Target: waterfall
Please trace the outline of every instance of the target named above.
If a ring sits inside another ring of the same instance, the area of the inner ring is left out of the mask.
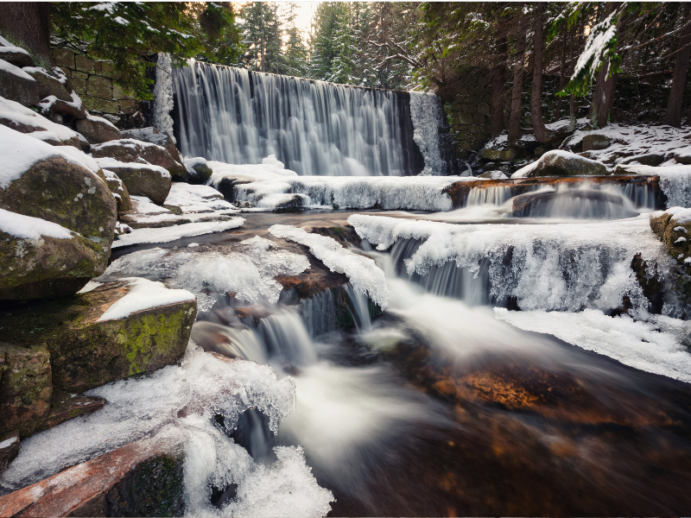
[[[368,175],[398,176],[420,174],[447,174],[450,169],[442,159],[438,144],[441,121],[440,100],[431,94],[411,93],[338,85],[325,82],[249,71],[230,67],[201,63],[191,60],[188,66],[173,69],[175,135],[184,156],[198,156],[233,164],[257,164],[272,153],[289,169],[301,175],[357,176]]]

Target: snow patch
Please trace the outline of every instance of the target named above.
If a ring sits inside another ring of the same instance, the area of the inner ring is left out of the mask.
[[[2,209],[0,209],[0,231],[20,239],[39,240],[43,237],[50,237],[58,239],[72,239],[73,233],[61,225],[38,218],[19,214]]]
[[[120,235],[112,244],[112,248],[148,243],[165,243],[188,237],[198,236],[213,233],[227,231],[242,226],[245,220],[242,218],[237,217],[226,221],[200,222],[161,228],[146,228],[134,230],[127,234]]]
[[[188,291],[180,289],[169,289],[163,284],[158,282],[154,282],[141,278],[132,277],[121,279],[127,282],[130,288],[128,293],[108,308],[97,321],[117,320],[129,317],[133,313],[155,308],[183,302],[195,301],[195,296]]]

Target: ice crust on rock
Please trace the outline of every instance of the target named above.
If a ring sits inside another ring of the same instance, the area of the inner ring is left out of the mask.
[[[214,415],[223,415],[229,431],[234,428],[241,413],[252,406],[269,417],[270,428],[276,433],[279,424],[293,408],[295,390],[292,378],[278,379],[270,367],[243,360],[221,359],[190,343],[181,365],[168,366],[144,377],[119,381],[91,390],[86,394],[105,398],[108,402],[103,409],[90,415],[74,419],[23,441],[19,455],[0,479],[0,488],[6,491],[21,488],[56,473],[65,468],[112,451],[128,443],[147,437],[176,444],[182,442],[186,454],[184,464],[184,490],[188,516],[322,516],[328,513],[333,496],[330,491],[320,488],[305,463],[302,451],[297,448],[277,448],[278,462],[268,466],[256,464],[245,449],[236,444],[212,424]],[[233,483],[238,485],[237,498],[221,510],[210,504],[211,487],[224,487]],[[178,417],[178,411],[188,408],[187,417]]]
[[[414,129],[413,140],[418,146],[425,162],[425,167],[420,175],[444,175],[446,168],[446,163],[442,160],[439,145],[439,133],[442,117],[441,101],[435,94],[415,92],[410,92],[410,113]]]
[[[200,222],[161,228],[147,228],[137,229],[127,234],[119,235],[117,239],[112,244],[112,248],[127,246],[146,243],[165,243],[188,237],[198,236],[213,233],[225,231],[240,227],[246,221],[242,218],[236,217],[226,221]]]
[[[209,184],[217,188],[224,178],[245,182],[235,186],[236,199],[240,202],[246,201],[264,209],[273,209],[288,198],[297,195],[305,197],[304,207],[331,207],[335,209],[363,209],[375,207],[392,210],[400,209],[406,210],[446,211],[452,208],[451,198],[442,190],[459,181],[476,181],[478,178],[450,176],[439,177],[421,176],[393,177],[367,177],[299,176],[294,172],[283,168],[283,164],[270,156],[263,164],[245,165],[226,164],[219,162],[207,162],[213,171]]]
[[[263,301],[276,304],[283,287],[273,278],[278,275],[297,275],[309,268],[309,262],[306,257],[283,250],[275,250],[275,243],[259,237],[255,237],[244,241],[229,254],[217,252],[194,252],[190,251],[171,253],[159,248],[135,252],[122,257],[113,262],[99,280],[112,280],[125,276],[140,275],[153,280],[165,280],[169,287],[187,289],[196,295],[199,313],[209,311],[213,306],[218,298],[228,292],[234,292],[237,299],[252,305]]]
[[[682,332],[683,321],[662,316],[655,316],[652,322],[636,321],[626,315],[611,318],[598,309],[586,309],[579,313],[565,312],[533,311],[509,311],[504,308],[494,308],[496,317],[526,331],[550,334],[570,344],[614,358],[624,364],[641,370],[691,383],[691,356],[688,352],[688,348],[678,343]]]
[[[363,215],[351,215],[348,220],[360,237],[367,240],[379,250],[386,250],[399,240],[420,240],[420,246],[404,261],[408,274],[427,275],[431,269],[452,262],[476,278],[481,274],[481,262],[486,267],[490,301],[504,301],[514,296],[522,310],[556,310],[579,311],[585,308],[612,309],[621,306],[623,295],[628,295],[636,311],[646,314],[649,306],[631,268],[631,260],[638,252],[650,264],[655,260],[662,271],[669,267],[670,263],[663,246],[650,230],[648,214],[625,220],[586,223],[519,225],[457,225],[427,221]],[[509,253],[511,263],[504,264]]]
[[[354,290],[362,295],[366,295],[383,310],[388,306],[389,292],[384,272],[379,268],[371,258],[356,254],[344,248],[336,241],[329,237],[309,233],[302,229],[288,225],[274,225],[269,228],[269,233],[274,236],[292,241],[308,247],[313,255],[319,259],[332,271],[345,274],[349,279]]]
[[[0,209],[0,231],[20,239],[39,240],[44,236],[59,239],[73,239],[73,233],[69,230],[61,225],[38,218],[19,214],[2,209]]]
[[[156,74],[156,81],[154,87],[154,125],[160,132],[169,136],[175,142],[173,127],[174,123],[170,114],[174,107],[173,86],[171,56],[165,53],[159,53]]]
[[[97,321],[115,320],[126,318],[133,313],[157,307],[178,303],[192,301],[196,298],[194,295],[188,291],[180,289],[169,289],[163,284],[159,282],[153,282],[144,278],[133,277],[120,279],[127,282],[130,288],[128,293],[109,307]]]

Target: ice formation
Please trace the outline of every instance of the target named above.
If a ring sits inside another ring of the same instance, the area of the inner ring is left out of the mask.
[[[169,136],[175,141],[173,126],[173,120],[170,114],[174,107],[173,86],[171,58],[167,53],[159,53],[156,71],[156,79],[154,87],[154,125],[160,132]]]
[[[268,466],[257,465],[246,451],[212,424],[215,414],[224,416],[227,429],[232,430],[241,413],[252,406],[269,417],[270,428],[276,433],[279,423],[292,411],[295,388],[291,378],[278,379],[271,368],[248,361],[221,359],[190,343],[181,365],[165,367],[146,377],[119,381],[92,390],[87,394],[105,398],[108,402],[103,409],[90,415],[74,419],[23,441],[19,455],[0,479],[0,487],[5,490],[18,489],[54,474],[65,468],[101,455],[144,437],[184,443],[184,485],[188,516],[229,516],[234,515],[265,516],[322,516],[329,512],[333,494],[319,487],[305,464],[302,452],[296,448],[277,448],[278,462]],[[225,507],[215,508],[210,502],[212,486],[222,488],[233,483],[238,484],[237,497]],[[187,407],[187,417],[178,417],[178,412]]]
[[[413,140],[418,146],[423,156],[426,166],[420,174],[425,175],[443,175],[446,171],[446,163],[442,160],[439,145],[439,132],[443,115],[440,99],[436,95],[427,93],[410,92],[410,112],[414,129]]]
[[[112,248],[127,246],[146,243],[165,243],[184,238],[225,231],[240,227],[244,222],[243,218],[236,217],[226,221],[219,221],[192,223],[162,228],[144,228],[135,230],[128,234],[119,235],[117,239],[112,243]]]
[[[329,237],[308,233],[302,229],[287,225],[274,225],[268,229],[273,236],[290,240],[308,247],[313,255],[319,259],[332,271],[347,275],[353,288],[361,294],[366,295],[383,310],[388,306],[388,289],[384,272],[377,266],[373,260],[344,248],[336,241]]]
[[[143,278],[132,277],[120,279],[128,283],[129,287],[128,293],[109,307],[97,321],[115,320],[126,318],[133,313],[157,307],[183,302],[194,301],[195,296],[188,291],[180,289],[168,289],[161,283],[157,282],[153,282]]]
[[[646,261],[656,260],[660,268],[665,268],[668,261],[662,245],[650,231],[647,215],[614,222],[520,225],[456,225],[434,222],[353,214],[348,221],[362,238],[384,251],[398,242],[401,266],[409,275],[428,276],[426,280],[431,288],[446,278],[441,288],[447,289],[449,279],[443,276],[460,274],[459,267],[473,284],[474,302],[504,304],[511,298],[515,298],[520,308],[527,311],[536,309],[578,311],[584,308],[612,309],[621,306],[623,295],[628,295],[637,311],[645,312],[649,306],[630,266],[634,256],[639,252]]]

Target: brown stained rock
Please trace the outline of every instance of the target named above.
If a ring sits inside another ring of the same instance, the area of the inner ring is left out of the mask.
[[[184,511],[182,465],[182,450],[180,442],[150,439],[132,443],[107,454],[67,469],[42,481],[0,497],[0,516],[34,517],[39,516],[181,516]]]
[[[120,214],[132,210],[132,203],[126,186],[115,174],[109,171],[113,176],[106,176],[106,181],[109,188],[114,195],[116,195],[117,208],[118,214]]]
[[[64,422],[76,417],[89,414],[101,409],[105,404],[105,399],[98,397],[89,397],[81,395],[69,394],[54,387],[52,397],[50,413],[46,419],[38,426],[37,431],[40,431],[54,427]]]
[[[4,312],[0,316],[0,328],[6,341],[18,345],[39,345],[50,350],[53,382],[56,387],[70,393],[79,392],[144,372],[150,372],[174,363],[184,354],[196,314],[196,301],[192,300],[149,309],[134,313],[123,319],[98,321],[109,307],[128,293],[131,287],[125,282],[112,282],[103,285],[87,293]]]
[[[39,100],[39,88],[38,84],[35,80],[20,76],[0,66],[0,97],[14,101],[26,106],[32,106],[37,104]],[[21,69],[7,63],[7,67],[12,67],[21,72]]]
[[[27,51],[21,48],[0,46],[0,59],[4,60],[18,67],[32,67],[34,63],[33,59]]]
[[[56,114],[61,115],[68,115],[76,119],[84,119],[87,115],[86,111],[83,105],[78,108],[72,103],[57,99],[51,104],[48,112],[51,118],[54,118]]]
[[[43,68],[29,67],[24,69],[25,72],[36,80],[38,84],[38,89],[39,97],[42,99],[51,95],[62,101],[71,102],[72,100],[69,92],[61,82],[50,74]]]
[[[124,163],[138,162],[141,158],[150,164],[162,167],[170,172],[172,177],[184,176],[186,172],[184,165],[180,162],[176,161],[164,147],[158,145],[132,139],[121,139],[123,140],[112,141],[92,147],[92,153],[95,158],[100,158],[109,157]]]
[[[336,240],[343,245],[352,244],[359,248],[361,241],[360,237],[355,231],[353,227],[348,224],[343,227],[338,226],[334,227],[312,227],[310,232],[332,238]]]
[[[160,205],[165,202],[172,184],[171,177],[167,172],[157,168],[138,163],[122,163],[122,165],[116,165],[116,163],[109,163],[107,169],[113,172],[123,181],[131,195],[145,196],[155,203]]]
[[[97,144],[120,139],[120,130],[101,118],[88,116],[88,118],[77,120],[76,124],[76,130],[80,133],[92,144]]]
[[[52,392],[52,385],[50,355],[46,346],[22,347],[5,343],[0,343],[0,351],[5,355],[5,364],[0,386],[0,436],[18,429],[22,436],[28,436],[36,432],[40,424],[49,415]]]
[[[172,138],[165,134],[161,133],[154,127],[147,127],[138,129],[124,130],[122,133],[122,139],[134,139],[158,145],[165,148],[175,161],[183,163],[183,159]]]
[[[5,434],[4,435],[0,434],[0,477],[5,470],[6,470],[8,466],[17,456],[19,452],[20,436],[19,431],[16,430]]]

